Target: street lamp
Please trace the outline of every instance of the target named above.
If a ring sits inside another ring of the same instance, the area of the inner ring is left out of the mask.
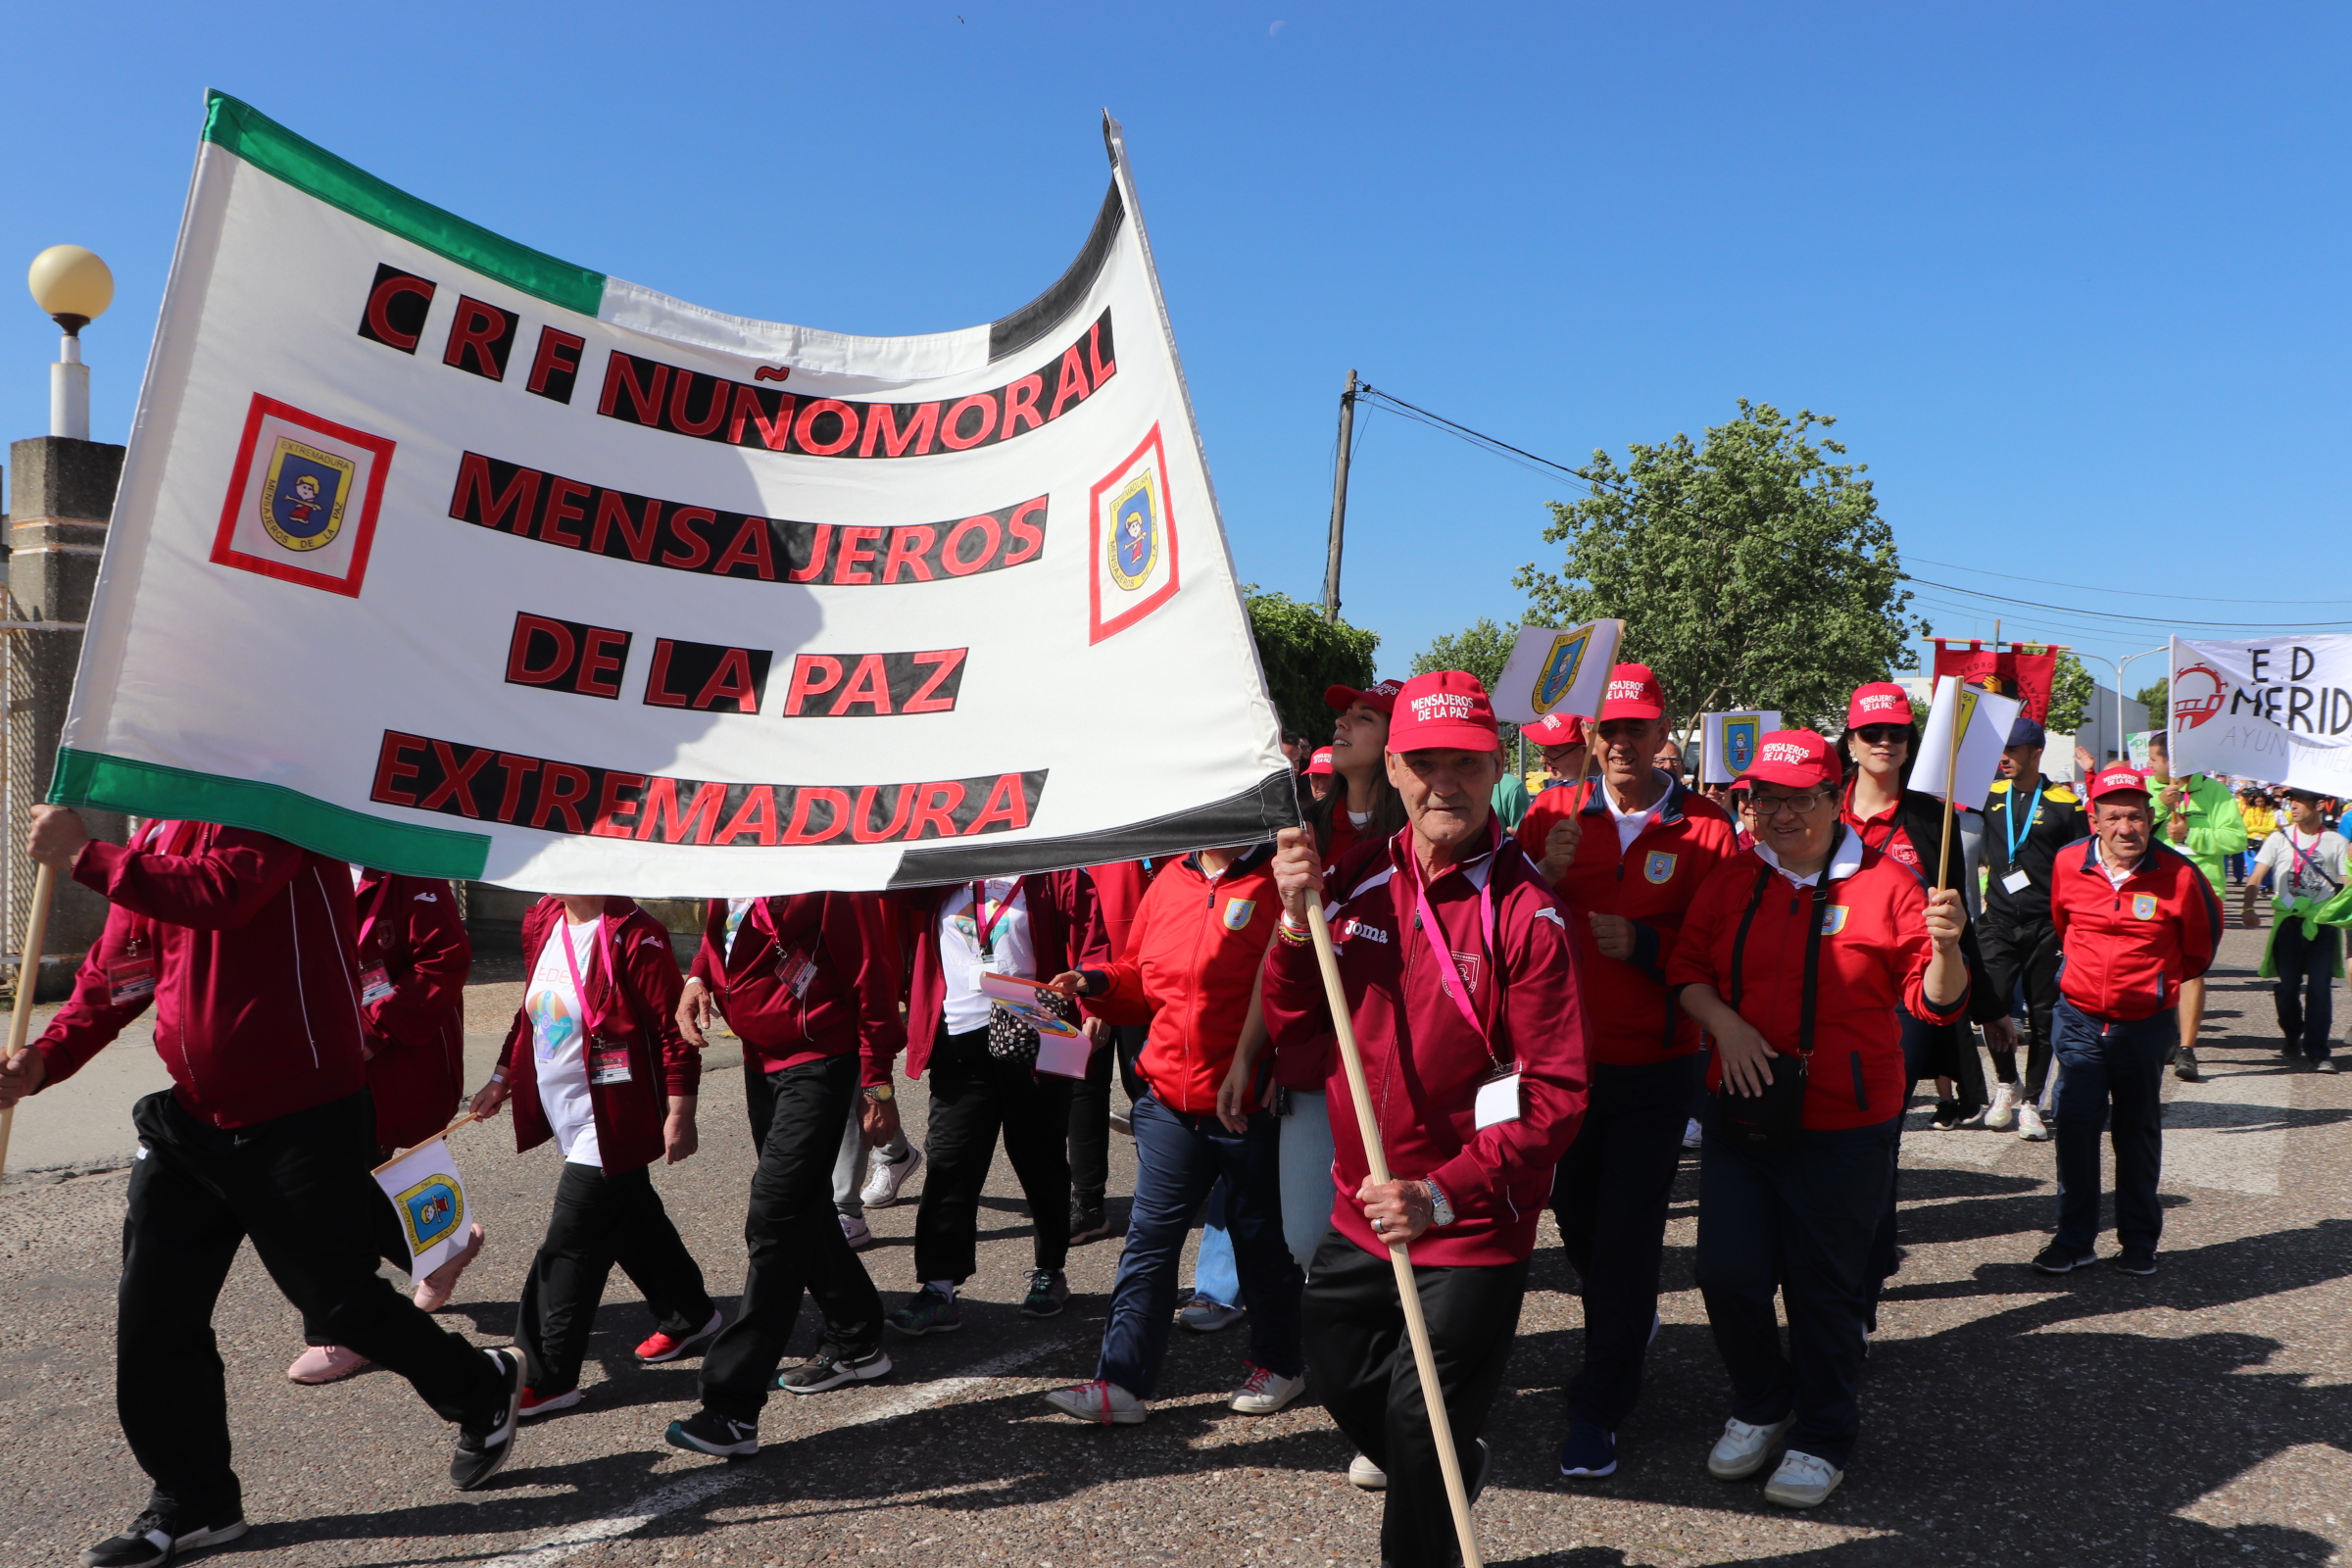
[[[61,360],[51,367],[51,434],[85,441],[89,438],[88,371],[80,357],[78,332],[108,309],[115,293],[111,270],[98,255],[78,245],[55,245],[38,254],[28,268],[27,286],[37,306],[62,327]]]
[[[2129,761],[2129,751],[2124,728],[2124,711],[2126,671],[2131,663],[2142,659],[2169,652],[2169,644],[2158,648],[2128,655],[2120,661],[2095,654],[2086,654],[2082,656],[2109,663],[2117,672],[2116,699],[2117,742],[2119,760]]]

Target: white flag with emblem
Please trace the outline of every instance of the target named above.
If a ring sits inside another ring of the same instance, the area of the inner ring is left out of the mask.
[[[1553,712],[1594,717],[1599,710],[1624,628],[1623,620],[1602,619],[1566,629],[1523,627],[1490,697],[1497,719],[1527,726]]]
[[[2002,755],[2023,703],[1947,677],[1936,680],[1933,705],[1923,728],[1918,759],[1912,768],[1908,787],[1942,798],[1955,722],[1959,728],[1960,742],[1951,798],[1955,806],[1982,812],[1999,773]]]
[[[374,1176],[398,1215],[403,1236],[412,1255],[411,1274],[419,1279],[464,1250],[471,1224],[465,1185],[449,1152],[446,1138],[439,1136],[375,1169]]]

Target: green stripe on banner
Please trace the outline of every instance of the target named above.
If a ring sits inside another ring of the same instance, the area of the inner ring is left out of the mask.
[[[319,854],[400,874],[466,880],[481,876],[491,841],[487,835],[396,822],[326,803],[281,786],[192,771],[144,761],[65,748],[59,752],[48,800],[55,804],[95,807],[142,816],[199,820],[245,828],[282,838]]]
[[[499,235],[402,191],[296,134],[232,96],[210,92],[203,137],[272,175],[355,217],[548,302],[593,318],[600,312],[606,275],[562,261]]]

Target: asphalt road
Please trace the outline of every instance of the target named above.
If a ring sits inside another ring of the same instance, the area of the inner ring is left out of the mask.
[[[2050,1280],[2026,1268],[2053,1218],[2052,1150],[1984,1132],[1935,1134],[1917,1110],[1903,1150],[1906,1265],[1891,1287],[1870,1366],[1863,1442],[1842,1491],[1813,1514],[1791,1516],[1702,1471],[1729,1397],[1691,1278],[1696,1164],[1687,1161],[1670,1227],[1663,1318],[1642,1405],[1622,1433],[1620,1475],[1595,1485],[1558,1479],[1559,1386],[1580,1353],[1579,1312],[1547,1220],[1506,1386],[1489,1429],[1498,1467],[1476,1518],[1488,1562],[1520,1564],[2262,1564],[2352,1561],[2352,1355],[2345,1325],[2352,1300],[2352,1080],[2284,1070],[2266,988],[2250,978],[2259,937],[2231,932],[2211,991],[2204,1086],[2168,1085],[2167,1229],[2161,1273],[2143,1281],[2105,1269]],[[248,1250],[232,1273],[217,1318],[252,1536],[219,1557],[242,1564],[806,1564],[1373,1563],[1380,1502],[1343,1482],[1348,1447],[1312,1404],[1253,1420],[1223,1408],[1241,1370],[1243,1332],[1177,1336],[1160,1396],[1143,1427],[1086,1427],[1048,1412],[1037,1393],[1091,1374],[1117,1242],[1075,1253],[1071,1311],[1042,1324],[1017,1317],[1031,1232],[1015,1187],[1000,1159],[961,1333],[889,1345],[899,1370],[883,1384],[770,1404],[758,1460],[729,1466],[666,1448],[661,1430],[694,1401],[694,1364],[641,1370],[627,1356],[646,1315],[617,1275],[599,1321],[581,1408],[525,1429],[514,1463],[484,1492],[460,1496],[444,1481],[450,1435],[394,1376],[377,1372],[319,1390],[283,1381],[301,1332]],[[0,1368],[1,1564],[55,1564],[127,1521],[146,1495],[111,1409],[112,1291],[129,1096],[154,1063],[122,1042],[121,1064],[74,1104],[42,1096],[20,1112],[20,1144],[52,1169],[11,1179],[0,1204]],[[456,1136],[492,1242],[445,1322],[500,1344],[558,1173],[551,1149],[516,1156],[506,1122]],[[717,1295],[740,1285],[742,1199],[752,1160],[737,1074],[724,1048],[710,1054],[700,1155],[657,1179]],[[909,1289],[912,1203],[871,1216],[881,1243],[865,1255],[887,1297]],[[513,983],[474,988],[472,1047],[485,1061],[516,997]],[[1114,1193],[1128,1182],[1128,1145],[1114,1138]],[[920,1086],[905,1097],[911,1128],[921,1127]]]

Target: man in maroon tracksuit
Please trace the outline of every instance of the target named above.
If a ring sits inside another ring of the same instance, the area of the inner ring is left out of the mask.
[[[884,1314],[878,1292],[842,1232],[833,1207],[833,1167],[853,1102],[860,1105],[869,1141],[885,1142],[899,1129],[891,1067],[906,1040],[897,1005],[900,977],[897,949],[884,927],[877,895],[825,892],[710,903],[704,938],[677,1012],[681,1031],[699,1045],[713,1004],[743,1041],[753,1102],[760,1149],[745,1228],[751,1262],[739,1312],[704,1356],[701,1412],[669,1429],[673,1445],[735,1457],[757,1451],[757,1426],[807,1291],[824,1316],[825,1334],[814,1359],[787,1375],[786,1390],[806,1395],[888,1374],[892,1364],[880,1346]]]
[[[1587,1102],[1587,1036],[1574,951],[1553,892],[1494,819],[1489,803],[1501,766],[1492,707],[1474,676],[1444,670],[1408,681],[1395,704],[1384,763],[1405,806],[1410,825],[1387,843],[1359,845],[1326,875],[1303,830],[1285,830],[1274,869],[1286,910],[1264,973],[1263,1011],[1273,1041],[1315,1040],[1332,1028],[1316,956],[1306,937],[1306,899],[1323,899],[1392,1182],[1372,1185],[1352,1098],[1335,1050],[1328,1092],[1338,1195],[1303,1296],[1310,1378],[1342,1432],[1388,1477],[1381,1557],[1397,1568],[1452,1563],[1457,1543],[1387,1250],[1409,1246],[1452,1432],[1473,1499],[1487,1470],[1487,1446],[1477,1440],[1508,1360],[1536,1234],[1557,1162],[1577,1132]]]
[[[112,901],[107,926],[77,975],[74,993],[35,1045],[0,1068],[0,1105],[69,1077],[153,1003],[155,1045],[174,1083],[133,1106],[140,1146],[127,1192],[118,1328],[118,1411],[132,1452],[156,1485],[148,1506],[127,1530],[84,1553],[98,1568],[127,1568],[244,1534],[239,1482],[231,1467],[223,1370],[210,1331],[213,1306],[241,1242],[248,1238],[287,1298],[337,1341],[409,1379],[429,1406],[461,1429],[451,1478],[462,1490],[481,1485],[511,1454],[522,1360],[512,1350],[483,1351],[436,1325],[376,1273],[381,1195],[368,1174],[376,1141],[363,1056],[352,885],[347,865],[257,832],[192,821],[155,821],[127,848],[92,840],[73,810],[36,807],[28,853]]]

